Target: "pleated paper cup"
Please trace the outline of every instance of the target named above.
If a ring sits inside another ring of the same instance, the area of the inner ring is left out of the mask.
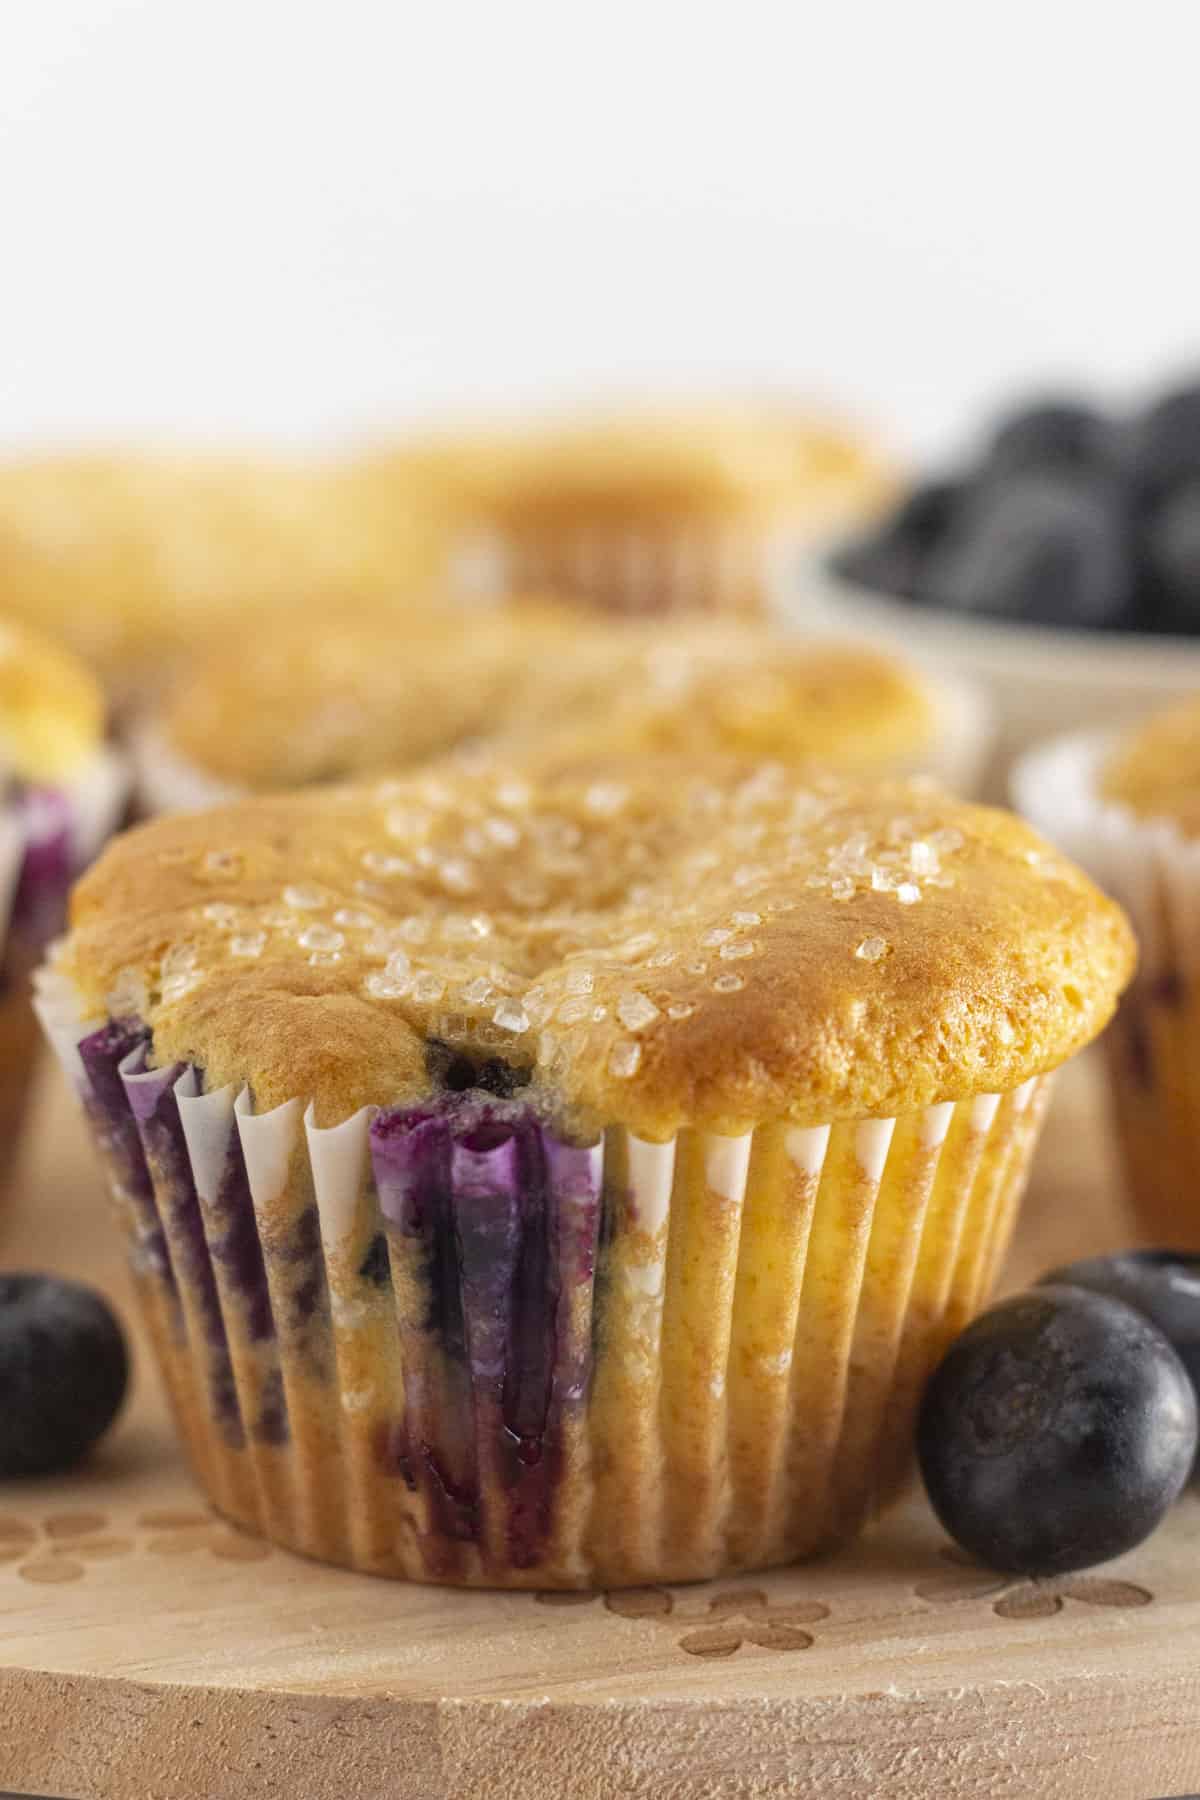
[[[326,1130],[300,1096],[260,1116],[245,1089],[208,1092],[198,1069],[147,1066],[148,1033],[136,1023],[81,1024],[68,986],[50,969],[40,981],[40,1016],[85,1106],[108,1175],[147,1326],[195,1472],[215,1506],[234,1520],[296,1551],[377,1574],[453,1584],[550,1588],[679,1582],[787,1562],[851,1535],[905,1480],[918,1396],[931,1366],[988,1294],[1008,1240],[1046,1094],[1047,1080],[901,1117],[807,1128],[768,1123],[738,1138],[687,1130],[659,1144],[615,1126],[588,1145],[563,1141],[526,1102],[454,1095],[404,1109],[367,1109]]]
[[[491,602],[529,593],[547,593],[573,599],[590,609],[624,618],[670,617],[694,614],[760,618],[770,611],[779,569],[799,550],[802,534],[762,524],[668,520],[634,526],[547,526],[476,532],[461,542],[453,560],[453,582],[458,591]]]
[[[936,720],[930,741],[916,749],[910,756],[873,772],[889,776],[931,776],[959,798],[977,797],[992,750],[994,735],[994,719],[991,707],[982,691],[968,682],[920,669],[914,672],[929,694]]]
[[[1200,1154],[1200,843],[1187,840],[1170,821],[1143,819],[1103,796],[1100,773],[1117,742],[1115,733],[1065,736],[1031,752],[1015,766],[1012,781],[1014,804],[1043,834],[1077,860],[1129,912],[1139,943],[1139,970],[1102,1042],[1106,1052],[1112,1098],[1130,1192],[1142,1234],[1154,1243],[1200,1249],[1200,1197],[1195,1188]]]
[[[173,745],[159,723],[151,721],[140,724],[130,739],[135,773],[135,797],[138,814],[144,817],[180,812],[203,810],[238,798],[246,790],[220,779],[183,756]]]
[[[45,788],[21,787],[0,808],[0,1182],[5,1176],[15,1153],[40,1046],[40,1035],[31,1005],[30,978],[51,939],[64,927],[69,884],[120,822],[129,787],[125,763],[117,753],[104,749],[90,759],[73,782]]]

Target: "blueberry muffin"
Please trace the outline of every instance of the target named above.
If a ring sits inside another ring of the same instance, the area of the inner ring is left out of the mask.
[[[211,813],[160,819],[122,837],[75,891],[71,932],[42,976],[40,1011],[90,1116],[182,1435],[209,1496],[231,1518],[299,1551],[386,1575],[459,1584],[560,1587],[681,1581],[780,1563],[852,1534],[904,1478],[915,1405],[928,1370],[986,1295],[1004,1251],[1053,1069],[1102,1029],[1131,968],[1131,940],[1121,911],[1012,816],[962,805],[909,782],[864,786],[743,759],[607,757],[549,767],[544,759],[242,801]]]
[[[353,604],[390,604],[441,579],[448,545],[429,466],[409,456],[396,458],[384,493],[370,459],[314,463],[279,456],[157,455],[134,451],[34,457],[0,463],[0,584],[6,611],[52,632],[89,664],[121,708],[136,704],[215,628],[235,629],[250,643],[262,617],[301,606],[317,611]]]
[[[784,636],[765,626],[733,621],[688,620],[664,636],[661,626],[583,622],[552,606],[526,606],[462,619],[433,611],[397,619],[341,619],[316,634],[300,621],[249,644],[226,642],[179,684],[137,740],[140,788],[147,812],[211,804],[245,791],[269,791],[402,769],[453,749],[541,744],[553,753],[732,751],[798,763],[816,760],[859,772],[934,773],[958,788],[970,787],[986,743],[986,717],[976,697],[869,647]]]
[[[1195,1163],[1200,1150],[1200,990],[1197,985],[1200,914],[1200,699],[1168,710],[1128,733],[1063,738],[1029,755],[1015,771],[1014,792],[1022,811],[1084,864],[1129,911],[1140,945],[1140,970],[1106,1039],[1113,1100],[1130,1188],[1142,1232],[1150,1241],[1200,1248],[1200,1203],[1193,1201]]]
[[[64,927],[69,883],[120,820],[128,785],[123,760],[106,747],[104,702],[98,684],[74,658],[14,622],[0,619],[0,772],[4,778],[0,803],[0,1176],[16,1148],[39,1039],[30,1003],[29,976],[51,938]]]
[[[616,411],[493,438],[458,457],[456,483],[463,526],[459,574],[495,593],[550,592],[627,616],[693,611],[756,616],[768,609],[777,577],[793,551],[869,517],[893,489],[892,471],[865,441],[826,419],[787,404],[745,401]]]

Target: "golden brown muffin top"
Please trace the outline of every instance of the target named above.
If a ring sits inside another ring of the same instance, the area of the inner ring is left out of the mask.
[[[895,658],[871,648],[795,638],[745,623],[697,621],[663,627],[593,623],[548,606],[527,605],[516,612],[415,613],[401,619],[334,619],[317,635],[299,623],[280,627],[251,643],[229,640],[178,686],[160,719],[168,749],[225,784],[262,791],[396,770],[471,741],[546,738],[554,751],[730,751],[797,761],[816,757],[846,769],[910,768],[938,737],[937,708],[927,683]]]
[[[857,785],[745,760],[606,757],[553,769],[522,762],[473,774],[445,767],[400,781],[243,801],[208,814],[163,818],[118,839],[78,886],[61,964],[90,1018],[138,1014],[152,1027],[156,1059],[197,1061],[211,1085],[248,1082],[260,1109],[302,1096],[327,1126],[367,1103],[403,1103],[429,1093],[428,1041],[528,1069],[544,1103],[580,1132],[611,1121],[658,1139],[686,1124],[733,1134],[763,1120],[890,1116],[949,1099],[1008,1089],[1062,1061],[1102,1029],[1134,964],[1133,937],[1119,908],[1013,815],[954,803],[923,782]]]
[[[462,444],[446,461],[461,492],[497,523],[532,528],[721,516],[750,517],[802,514],[834,497],[850,496],[865,504],[883,501],[893,484],[894,473],[863,439],[829,420],[789,405],[746,401],[609,411]]]
[[[97,682],[77,659],[37,633],[0,616],[0,769],[34,784],[69,778],[100,747],[105,730],[104,698]]]
[[[1170,821],[1189,839],[1200,838],[1200,699],[1191,700],[1157,715],[1118,745],[1101,771],[1100,784],[1103,795],[1142,818]]]
[[[113,452],[37,456],[0,462],[0,590],[6,610],[48,630],[83,657],[121,698],[136,697],[214,627],[234,627],[250,640],[262,613],[330,601],[390,600],[432,580],[441,568],[445,539],[426,471],[397,457],[384,476],[368,460],[316,463],[294,458]]]

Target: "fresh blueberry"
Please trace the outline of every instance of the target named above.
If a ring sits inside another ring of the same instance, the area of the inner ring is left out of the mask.
[[[1118,436],[1113,420],[1081,400],[1065,397],[1047,397],[1010,414],[996,429],[984,460],[983,476],[987,480],[1046,470],[1103,470],[1116,461]]]
[[[1119,497],[1111,483],[1071,474],[1026,474],[980,487],[959,513],[943,544],[931,554],[925,576],[925,595],[932,603],[957,611],[1053,625],[1107,627],[1119,624],[1131,601],[1133,566],[1129,536]]]
[[[1163,1334],[1130,1305],[1081,1288],[1055,1285],[1003,1302],[980,1317],[952,1346],[926,1389],[918,1424],[918,1456],[929,1498],[943,1526],[958,1543],[990,1567],[1035,1576],[1057,1575],[1102,1562],[1136,1547],[1158,1526],[1189,1478],[1197,1448],[1197,1401],[1185,1368]]]
[[[127,1351],[120,1327],[107,1302],[91,1288],[47,1275],[16,1273],[0,1275],[0,1477],[46,1474],[70,1468],[84,1456],[112,1423],[125,1395],[128,1373]]]
[[[835,570],[846,578],[882,592],[909,598],[918,597],[923,569],[930,551],[943,536],[964,492],[963,483],[935,480],[916,487],[873,532],[840,552],[834,561]]]
[[[1200,629],[1200,475],[1176,487],[1144,517],[1142,540],[1148,575],[1147,585],[1154,593],[1157,611],[1171,628],[1186,632]]]
[[[1200,1391],[1200,1254],[1164,1249],[1146,1249],[1081,1260],[1049,1272],[1042,1284],[1070,1285],[1106,1295],[1138,1310],[1168,1339],[1186,1368],[1194,1385]]]
[[[1200,478],[1200,380],[1170,391],[1147,410],[1135,426],[1133,436],[1132,473],[1135,485],[1146,506],[1156,506],[1176,487]]]

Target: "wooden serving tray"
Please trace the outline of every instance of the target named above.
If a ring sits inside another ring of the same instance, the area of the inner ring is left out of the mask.
[[[567,1597],[466,1594],[388,1583],[314,1565],[229,1530],[204,1507],[175,1450],[156,1382],[141,1355],[132,1406],[94,1464],[73,1478],[0,1487],[0,1788],[77,1800],[490,1800],[729,1799],[755,1796],[890,1797],[1144,1800],[1200,1788],[1200,1499],[1187,1497],[1154,1541],[1095,1574],[1042,1585],[1000,1579],[955,1557],[917,1494],[852,1551],[799,1569],[700,1587]],[[78,1272],[128,1298],[82,1128],[56,1074],[47,1073],[15,1191],[0,1218],[0,1262]],[[1061,1080],[1009,1282],[1074,1255],[1127,1242],[1093,1070],[1085,1061]]]

